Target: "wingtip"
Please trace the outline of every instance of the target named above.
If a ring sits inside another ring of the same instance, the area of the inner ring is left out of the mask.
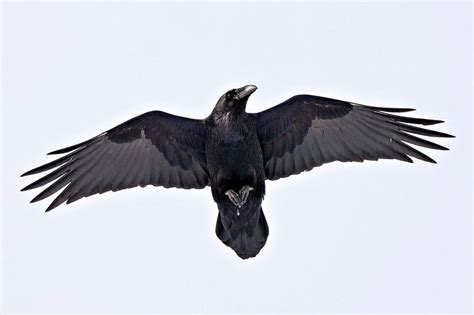
[[[28,171],[20,175],[20,177],[23,177],[28,176],[33,174],[34,173],[30,170],[31,171]]]
[[[20,190],[21,192],[26,191],[30,189],[28,189],[29,185],[24,187]]]
[[[82,148],[80,147],[85,147],[89,145],[95,141],[99,139],[103,136],[107,134],[107,132],[104,132],[97,136],[77,144],[64,148],[52,151],[48,153],[47,154],[47,155],[51,155],[62,154],[70,152]]]
[[[35,186],[36,182],[35,182],[33,183],[32,183],[22,188],[20,191],[26,191],[31,190],[40,186],[36,185]]]
[[[350,104],[362,106],[364,108],[372,110],[379,112],[395,113],[399,113],[410,112],[417,110],[413,108],[404,108],[388,107],[384,107],[372,106],[364,105],[356,103],[352,103]]]
[[[380,107],[379,111],[385,112],[402,113],[415,111],[417,109],[411,108],[386,108]]]
[[[395,108],[391,111],[394,112],[412,112],[416,110],[415,108]]]
[[[53,210],[55,207],[51,207],[51,205],[49,206],[48,207],[44,212],[47,213]]]
[[[80,144],[74,145],[69,147],[56,150],[52,151],[47,153],[47,155],[51,155],[64,154],[72,151],[77,149],[81,147],[81,145],[85,144],[86,143],[82,143]],[[90,141],[89,139],[88,141]]]
[[[424,125],[434,125],[446,122],[442,120],[426,120],[421,123]]]
[[[52,151],[47,153],[47,155],[53,155],[65,153],[64,151],[63,153],[63,149],[58,150]]]

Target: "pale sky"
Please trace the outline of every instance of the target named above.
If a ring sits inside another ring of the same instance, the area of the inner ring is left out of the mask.
[[[472,224],[472,90],[471,3],[314,3],[294,4],[252,3],[232,4],[94,3],[80,4],[55,2],[47,4],[23,3],[3,3],[2,136],[2,313],[27,312],[354,312],[471,312]],[[251,97],[246,109],[253,113],[275,105],[298,93],[313,94],[376,106],[417,108],[411,115],[447,121],[433,129],[454,134],[457,139],[439,139],[438,143],[452,148],[448,152],[423,150],[439,164],[386,161],[359,163],[330,163],[307,173],[268,183],[263,207],[270,229],[269,241],[257,257],[244,262],[218,240],[214,232],[217,210],[209,189],[189,191],[148,187],[98,195],[43,213],[52,198],[32,205],[28,202],[40,191],[18,192],[35,178],[19,178],[23,172],[51,160],[46,153],[90,138],[134,116],[153,109],[194,118],[207,117],[221,93],[248,83],[260,87]]]

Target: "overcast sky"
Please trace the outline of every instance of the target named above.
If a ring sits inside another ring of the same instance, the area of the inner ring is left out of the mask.
[[[472,117],[471,4],[398,3],[210,4],[111,3],[66,4],[57,2],[48,4],[3,3],[2,136],[2,312],[12,312],[446,312],[470,312],[471,302]],[[438,140],[452,151],[428,152],[439,164],[394,162],[333,163],[298,176],[267,183],[267,194],[263,206],[271,232],[266,246],[255,259],[242,261],[214,235],[217,211],[209,189],[189,191],[149,187],[99,195],[44,213],[51,199],[35,204],[28,203],[38,192],[18,192],[34,178],[19,178],[20,173],[51,160],[45,153],[92,137],[134,116],[153,109],[196,118],[207,117],[219,96],[229,89],[255,83],[260,89],[251,97],[247,109],[251,112],[261,111],[301,92],[377,106],[413,107],[418,109],[413,115],[447,121],[434,129],[455,134],[458,138]]]

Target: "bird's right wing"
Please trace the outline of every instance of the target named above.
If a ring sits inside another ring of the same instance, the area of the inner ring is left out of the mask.
[[[204,146],[204,121],[185,118],[158,111],[152,111],[136,117],[119,125],[100,135],[79,144],[55,151],[49,154],[68,154],[56,160],[27,172],[21,176],[34,174],[57,168],[23,189],[27,190],[40,187],[54,181],[51,185],[34,198],[32,202],[41,200],[64,188],[48,208],[47,212],[65,202],[70,203],[87,196],[108,191],[115,191],[132,187],[149,185],[189,189],[194,188],[205,188],[209,183],[209,179]]]
[[[447,134],[418,127],[413,125],[433,125],[443,121],[406,117],[392,114],[389,112],[407,112],[413,109],[375,107],[356,104],[338,100],[308,95],[298,95],[276,106],[262,112],[255,114],[257,122],[257,131],[262,150],[265,170],[267,179],[274,180],[296,174],[333,161],[339,161],[343,162],[385,159],[396,159],[408,162],[412,162],[409,156],[429,162],[435,162],[431,158],[415,149],[406,143],[439,150],[447,150],[447,148],[412,135],[416,134],[433,137],[453,137]]]

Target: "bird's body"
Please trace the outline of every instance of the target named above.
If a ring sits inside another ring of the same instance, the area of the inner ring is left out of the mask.
[[[206,154],[212,193],[214,200],[218,204],[219,213],[216,230],[218,237],[225,243],[234,249],[241,258],[254,257],[264,245],[268,234],[268,228],[261,209],[261,205],[265,192],[265,176],[262,153],[256,130],[256,119],[242,111],[236,118],[227,113],[224,117],[211,115],[206,121]],[[236,207],[226,195],[229,190],[240,194],[240,190],[244,187],[252,188],[248,193],[247,201],[241,206]],[[243,156],[242,152],[247,152]]]
[[[260,145],[257,138],[255,122],[253,118],[245,114],[246,117],[239,118],[239,121],[230,127],[224,122],[219,121],[215,122],[209,122],[206,127],[206,156],[208,161],[212,190],[218,194],[213,197],[217,201],[222,197],[219,192],[224,192],[230,189],[239,189],[244,185],[250,185],[255,188],[258,185],[262,185],[262,189],[258,188],[258,192],[264,193],[264,176],[263,160]],[[248,153],[242,156],[242,152]]]
[[[256,256],[265,244],[269,231],[261,205],[265,194],[265,181],[288,177],[334,161],[344,162],[385,159],[395,159],[412,163],[411,157],[434,163],[431,158],[411,146],[415,145],[438,150],[448,150],[440,145],[415,136],[413,134],[432,137],[453,137],[448,134],[415,126],[436,124],[443,121],[408,117],[394,114],[413,110],[404,108],[387,108],[367,106],[312,95],[297,95],[278,105],[259,113],[252,114],[245,111],[248,98],[257,89],[252,85],[228,91],[218,101],[211,114],[205,119],[191,119],[157,111],[149,112],[131,119],[99,135],[81,143],[49,153],[66,155],[23,174],[29,175],[55,169],[22,190],[29,190],[54,182],[31,201],[36,202],[62,190],[46,210],[51,210],[65,202],[70,203],[94,194],[148,185],[189,189],[201,189],[209,186],[219,211],[216,227],[216,235],[243,259]]]

